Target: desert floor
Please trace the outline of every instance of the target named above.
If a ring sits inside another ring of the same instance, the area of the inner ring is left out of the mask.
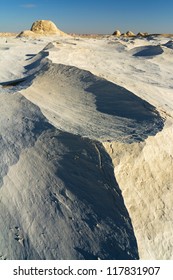
[[[173,259],[173,197],[173,79],[172,72],[173,58],[173,42],[170,38],[159,36],[150,36],[146,38],[117,38],[113,36],[102,36],[94,38],[75,36],[51,36],[32,38],[0,37],[0,190],[0,259]]]

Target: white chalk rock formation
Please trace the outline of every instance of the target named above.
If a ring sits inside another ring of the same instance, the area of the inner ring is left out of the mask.
[[[153,137],[149,137],[144,143],[140,143],[126,144],[113,142],[104,144],[110,156],[112,157],[115,169],[115,175],[118,183],[121,187],[122,193],[131,218],[138,244],[139,255],[141,259],[172,259],[172,228],[171,213],[172,197],[170,194],[173,188],[173,173],[169,171],[173,169],[173,163],[172,156],[170,156],[173,152],[171,141],[172,133],[172,127],[167,126],[164,130]]]
[[[136,35],[139,37],[145,37],[149,35],[147,32],[140,32]]]
[[[39,36],[59,35],[61,36],[68,35],[62,31],[56,27],[56,26],[52,21],[46,20],[38,20],[33,23],[30,30],[25,30],[20,33],[19,34],[17,37],[33,37],[35,38]]]
[[[146,35],[144,33],[140,32],[136,35],[139,37],[144,37]]]
[[[126,34],[127,37],[134,37],[136,35],[131,31],[127,31]]]
[[[118,37],[121,36],[121,32],[118,30],[116,30],[113,34],[113,35]]]
[[[172,80],[172,41],[163,40],[147,42],[148,40],[132,40],[126,35],[126,39],[116,41],[111,38],[99,40],[48,38],[40,40],[9,40],[12,44],[2,38],[1,55],[5,63],[1,63],[0,100],[1,123],[0,132],[0,259],[4,260],[53,259],[100,260],[119,259],[173,259],[172,199],[173,185],[173,120],[173,99],[171,94]],[[38,36],[45,36],[44,34],[31,31]],[[13,76],[16,80],[9,80]],[[112,60],[113,51],[115,56]]]
[[[58,29],[55,24],[51,21],[47,20],[39,20],[37,21],[32,24],[31,31],[35,33],[42,34],[57,34],[61,35],[65,34],[65,33]]]

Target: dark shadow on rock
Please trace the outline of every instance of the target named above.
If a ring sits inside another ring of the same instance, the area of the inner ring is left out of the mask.
[[[48,56],[49,52],[45,51],[42,51],[40,52],[32,58],[31,59],[31,63],[25,66],[26,72],[26,73],[31,70],[35,71],[36,73],[37,71],[37,70],[39,67],[42,60]]]
[[[62,155],[62,159],[58,162],[57,177],[63,181],[67,192],[71,194],[74,200],[71,211],[73,225],[75,225],[73,236],[75,235],[77,240],[74,241],[75,248],[82,254],[85,259],[137,259],[139,258],[136,240],[130,218],[127,210],[120,190],[114,176],[114,171],[111,159],[103,147],[99,142],[89,140],[67,133],[60,133],[57,138],[58,142],[63,144],[66,152]]]
[[[102,80],[100,79],[86,89],[89,92],[93,93],[96,98],[96,104],[98,111],[107,114],[114,116],[136,120],[137,122],[148,121],[153,121],[156,117],[160,117],[158,112],[157,112],[155,107],[138,97],[133,93],[124,88],[117,85],[106,80]]]
[[[173,50],[173,40],[171,40],[166,43],[163,45],[166,47]]]
[[[151,58],[158,55],[162,54],[164,52],[161,46],[160,45],[154,46],[150,45],[152,46],[137,47],[131,50],[131,53],[133,53],[133,56],[138,57],[151,57]]]
[[[24,82],[25,82],[26,78],[26,77],[18,79],[17,79],[4,82],[1,82],[0,85],[4,88],[8,88],[17,86]]]
[[[139,259],[137,244],[132,224],[127,210],[124,203],[123,197],[114,176],[114,171],[111,159],[103,147],[99,142],[80,137],[69,133],[61,132],[50,125],[48,129],[43,130],[35,144],[33,140],[25,158],[27,162],[27,173],[31,175],[29,181],[26,180],[25,185],[19,178],[19,190],[24,188],[25,192],[25,217],[28,221],[28,225],[32,224],[32,231],[37,233],[35,237],[26,232],[26,222],[23,230],[23,214],[20,207],[18,208],[15,203],[21,204],[21,196],[16,195],[12,205],[14,218],[10,217],[6,220],[7,215],[8,211],[4,211],[1,202],[1,216],[3,227],[8,229],[10,222],[14,229],[11,236],[6,237],[3,232],[4,243],[0,244],[0,248],[5,252],[8,259],[91,259],[100,259],[107,260],[112,259],[119,260],[123,259],[132,260]],[[39,166],[33,170],[33,164],[37,166],[36,159],[40,158],[42,163],[41,170]],[[25,172],[19,164],[18,177]],[[36,212],[35,207],[29,207],[35,202],[39,206]],[[6,248],[8,243],[11,246],[9,250],[5,250],[3,244]],[[33,157],[32,161],[26,159]],[[22,246],[19,241],[23,242]]]
[[[86,251],[76,247],[77,248],[73,248],[80,253],[84,258],[86,260],[98,260],[97,256],[95,256],[89,252]]]
[[[104,79],[94,76],[90,73],[92,83],[85,90],[95,95],[95,99],[96,105],[98,111],[104,114],[114,116],[112,117],[122,118],[122,126],[124,121],[124,118],[129,121],[129,124],[127,134],[131,133],[133,140],[133,133],[137,141],[142,141],[149,136],[156,134],[163,129],[164,124],[164,120],[160,115],[156,108],[146,101],[137,96],[132,92],[126,89]],[[84,82],[88,81],[88,76],[86,81],[84,78]]]
[[[29,57],[25,60],[30,60],[37,55],[33,54],[26,54],[26,57]]]

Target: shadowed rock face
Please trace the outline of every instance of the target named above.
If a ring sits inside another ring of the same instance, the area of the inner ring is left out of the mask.
[[[109,157],[100,143],[71,134],[60,131],[48,123],[38,108],[19,94],[12,95],[4,92],[1,96],[1,111],[4,116],[3,125],[1,129],[1,140],[0,144],[1,156],[1,165],[0,214],[0,253],[1,259],[121,259],[138,259],[137,245],[130,219],[119,188],[114,176],[113,166]],[[3,104],[6,100],[7,105]]]
[[[162,54],[164,52],[161,46],[159,45],[157,46],[151,46],[139,47],[135,48],[132,50],[133,56],[140,57],[154,57],[154,56]]]
[[[173,50],[173,40],[171,40],[166,43],[163,45],[166,46],[168,48]]]
[[[94,83],[86,89],[88,92],[93,93],[96,97],[96,105],[98,111],[112,116],[134,120],[139,123],[148,122],[148,126],[153,126],[153,122],[157,122],[157,117],[160,121],[160,117],[154,106],[145,101],[138,97],[133,93],[129,91],[124,88],[110,82],[102,79],[96,78]]]

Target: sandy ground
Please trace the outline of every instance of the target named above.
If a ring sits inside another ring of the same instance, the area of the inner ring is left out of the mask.
[[[7,37],[0,37],[0,108],[1,112],[0,147],[1,152],[0,167],[1,171],[0,184],[0,259],[172,259],[173,253],[172,211],[173,153],[172,145],[173,135],[173,107],[172,82],[173,42],[171,38],[154,36],[142,39],[106,37],[96,38],[47,36],[39,39]]]

